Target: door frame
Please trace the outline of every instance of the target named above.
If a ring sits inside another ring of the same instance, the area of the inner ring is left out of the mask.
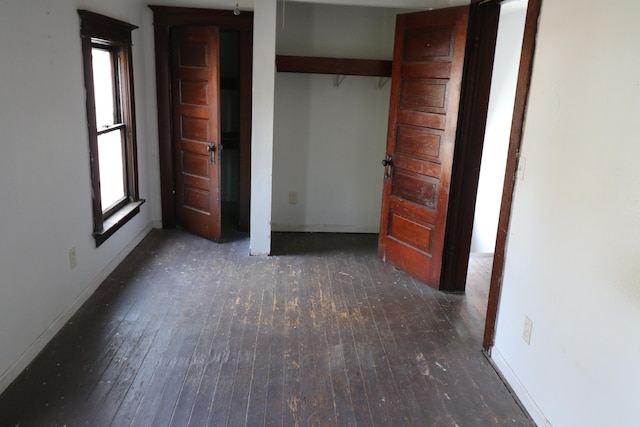
[[[482,2],[471,2],[469,13],[469,25],[460,99],[460,106],[449,193],[449,207],[447,213],[439,290],[447,292],[464,292],[465,290],[479,176],[488,110],[496,42],[502,0],[490,0]]]
[[[542,4],[542,0],[528,0],[522,46],[516,87],[515,100],[508,150],[503,190],[499,218],[486,314],[483,342],[482,347],[489,355],[495,341],[495,334],[497,315],[499,307],[508,237],[515,186],[515,180],[525,120],[525,116],[530,89],[533,61],[535,52],[538,23]]]
[[[471,0],[468,47],[461,93],[459,122],[451,181],[449,212],[447,218],[440,291],[461,292],[465,289],[479,175],[484,138],[499,18],[500,5],[511,0]],[[497,234],[489,290],[482,347],[489,355],[495,340],[495,331],[504,271],[509,226],[515,186],[515,182],[531,79],[537,32],[542,0],[528,0],[514,104]]]
[[[251,136],[251,97],[252,73],[253,13],[244,11],[239,16],[230,10],[221,10],[163,6],[148,6],[153,11],[156,71],[158,134],[160,169],[162,228],[175,228],[177,224],[175,208],[175,178],[173,158],[171,98],[170,36],[171,28],[177,26],[216,26],[222,31],[237,31],[240,36],[240,135],[239,148],[240,152],[239,225],[240,230],[249,230],[250,200]]]
[[[500,11],[501,5],[512,0],[471,0],[467,53],[461,91],[459,122],[451,181],[449,211],[447,215],[442,270],[439,291],[464,292],[466,282],[479,175],[486,124]],[[542,0],[528,0],[514,104],[497,234],[489,290],[482,347],[489,355],[495,340],[495,330],[503,276],[510,218],[514,193],[516,174],[531,80],[532,68]]]

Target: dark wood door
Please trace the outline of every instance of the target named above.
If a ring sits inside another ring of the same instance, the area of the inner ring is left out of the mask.
[[[219,119],[220,115],[219,102],[219,30],[214,27],[177,27],[172,32],[171,52],[173,132],[176,214],[179,226],[197,235],[220,242],[222,237],[221,222],[221,152]]]
[[[433,287],[439,288],[443,261],[443,251],[459,109],[469,13],[469,6],[397,15],[390,110],[385,165],[385,176],[378,252],[380,257]]]

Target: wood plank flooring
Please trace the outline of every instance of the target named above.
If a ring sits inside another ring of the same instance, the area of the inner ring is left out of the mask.
[[[176,230],[155,230],[134,250],[27,369],[0,398],[0,426],[502,426],[533,426],[480,351],[490,258],[472,257],[467,295],[439,294],[376,258],[376,236],[352,234],[274,234],[272,257],[249,257],[247,236],[236,234],[222,246]]]

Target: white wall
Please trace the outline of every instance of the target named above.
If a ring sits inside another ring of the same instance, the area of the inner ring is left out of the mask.
[[[383,172],[380,161],[384,158],[389,101],[389,81],[379,89],[380,78],[347,75],[337,88],[334,75],[287,73],[279,72],[276,76],[274,164],[273,177],[273,211],[272,228],[277,231],[377,232],[379,227]],[[298,4],[286,4],[283,29],[281,7],[277,29],[277,54],[390,60],[392,55],[396,11],[391,9]],[[297,193],[297,204],[290,204],[289,192]]]
[[[566,0],[543,2],[529,104],[526,117],[522,154],[526,159],[525,177],[517,182],[506,259],[506,266],[493,357],[539,423],[557,426],[638,426],[637,404],[640,393],[640,284],[640,177],[637,164],[640,154],[640,39],[640,3],[618,0],[605,3]],[[530,346],[521,339],[524,315],[534,321]]]
[[[0,7],[0,75],[2,79],[0,86],[0,201],[0,339],[0,391],[4,389],[38,352],[123,257],[150,229],[149,206],[144,204],[140,213],[99,248],[94,248],[91,191],[82,59],[77,8],[84,8],[136,24],[141,22],[141,7],[129,1],[67,0],[39,2],[15,0],[5,0]],[[148,196],[148,167],[145,154],[147,147],[145,113],[145,66],[142,53],[142,33],[137,29],[134,33],[134,66],[138,114],[139,185],[142,199]],[[77,252],[77,267],[71,271],[68,252],[74,246]]]
[[[487,122],[478,187],[471,247],[471,252],[493,253],[495,245],[510,133],[524,26],[527,4],[527,0],[521,0],[508,3],[501,7],[498,33]]]
[[[268,255],[271,250],[271,225],[272,183],[274,132],[275,51],[276,41],[275,31],[276,19],[276,0],[261,0],[255,6],[253,57],[254,70],[253,77],[252,117],[251,174],[250,253],[254,255]]]

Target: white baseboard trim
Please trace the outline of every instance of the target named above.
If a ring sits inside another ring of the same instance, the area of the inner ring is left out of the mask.
[[[494,347],[491,350],[491,359],[493,362],[494,366],[500,373],[504,379],[508,384],[529,414],[535,423],[539,426],[553,427],[550,421],[545,416],[525,387],[521,382],[499,350]]]
[[[297,225],[272,223],[271,227],[273,232],[314,232],[337,233],[358,233],[377,234],[379,230],[378,226],[370,227],[372,226],[352,225],[333,225],[311,224],[303,224]]]
[[[101,271],[98,274],[85,289],[66,310],[57,317],[54,321],[29,347],[7,370],[0,375],[0,393],[4,392],[9,386],[20,374],[35,358],[87,300],[124,259],[142,240],[152,229],[151,224],[144,229]]]

